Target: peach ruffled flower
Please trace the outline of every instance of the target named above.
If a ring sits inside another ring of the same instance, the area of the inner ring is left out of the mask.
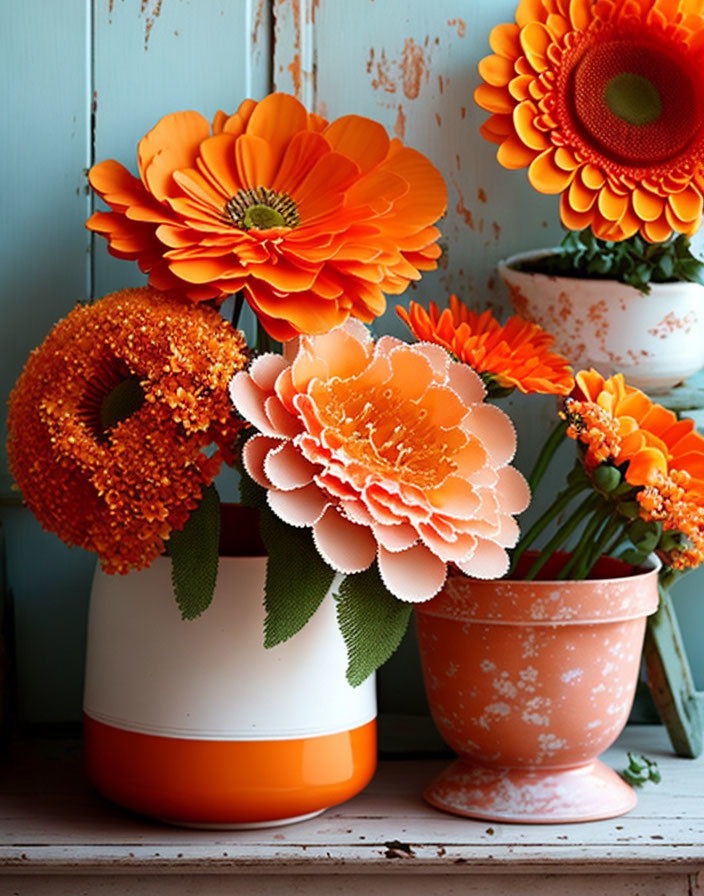
[[[498,162],[510,169],[528,168],[528,180],[537,191],[560,195],[562,224],[575,231],[590,227],[598,238],[620,241],[637,233],[652,242],[667,240],[674,231],[691,235],[701,226],[704,185],[704,81],[701,76],[703,62],[704,0],[522,0],[517,7],[515,22],[497,25],[489,35],[493,54],[481,60],[479,71],[484,82],[475,91],[475,101],[492,115],[480,129],[486,139],[499,145]]]
[[[258,102],[245,100],[234,115],[217,114],[212,126],[199,114],[190,110],[165,116],[138,145],[139,180],[113,159],[92,167],[89,182],[112,210],[93,214],[86,227],[108,238],[110,252],[120,258],[136,259],[153,287],[197,300],[220,300],[241,290],[270,336],[283,341],[302,333],[323,333],[352,316],[368,322],[385,311],[385,294],[399,294],[424,271],[436,268],[439,232],[433,223],[446,211],[446,187],[440,174],[422,154],[388,137],[382,125],[352,114],[330,122],[307,112],[298,100],[285,94],[273,94]]]
[[[258,357],[248,373],[237,373],[230,387],[236,409],[260,431],[246,442],[242,461],[253,479],[268,490],[267,499],[272,511],[292,526],[311,527],[315,544],[323,559],[338,572],[352,574],[369,568],[375,560],[387,589],[402,600],[423,601],[443,587],[449,562],[470,576],[489,578],[502,576],[508,565],[505,548],[514,545],[519,531],[512,515],[526,508],[530,495],[522,475],[509,465],[515,450],[515,432],[507,415],[484,401],[486,391],[479,377],[466,366],[452,361],[444,348],[423,343],[410,346],[388,335],[374,342],[364,326],[352,320],[325,335],[303,337],[292,364],[272,353]]]
[[[435,303],[429,302],[429,311],[411,300],[408,312],[400,305],[395,309],[417,339],[441,345],[449,351],[460,361],[469,365],[478,373],[493,380],[501,388],[517,388],[525,394],[536,393],[568,395],[574,386],[574,378],[567,360],[552,350],[554,338],[539,326],[514,315],[502,327],[488,309],[480,315],[472,311],[454,295],[450,295],[450,308],[440,312]]]
[[[232,463],[237,435],[243,425],[233,414],[227,388],[230,377],[247,362],[243,337],[212,308],[169,297],[146,287],[115,292],[91,304],[80,304],[58,324],[31,355],[10,397],[8,451],[10,469],[28,506],[43,526],[68,543],[97,553],[106,572],[123,573],[148,566],[162,551],[171,531],[181,528],[224,462]]]

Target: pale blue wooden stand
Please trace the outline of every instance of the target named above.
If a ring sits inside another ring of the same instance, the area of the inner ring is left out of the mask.
[[[648,620],[644,652],[649,685],[654,702],[669,735],[674,749],[678,755],[691,758],[699,757],[704,746],[704,692],[696,690],[672,601],[668,591],[661,587],[659,610]],[[694,419],[700,432],[704,430],[704,373],[701,372],[667,395],[656,399],[661,404],[683,417]]]

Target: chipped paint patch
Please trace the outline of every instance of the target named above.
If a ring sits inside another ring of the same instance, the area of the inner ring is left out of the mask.
[[[456,28],[459,37],[463,39],[466,35],[466,24],[464,20],[460,18],[455,18],[448,20],[447,25],[452,28]]]

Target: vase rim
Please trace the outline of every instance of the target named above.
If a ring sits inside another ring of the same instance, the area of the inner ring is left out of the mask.
[[[448,577],[441,591],[431,600],[414,605],[417,614],[441,617],[460,621],[510,625],[558,625],[610,623],[647,616],[656,611],[658,603],[658,576],[662,563],[652,554],[641,567],[632,567],[629,575],[573,580],[546,579],[542,580],[508,579],[479,580],[461,574]],[[605,558],[618,564],[613,558]]]

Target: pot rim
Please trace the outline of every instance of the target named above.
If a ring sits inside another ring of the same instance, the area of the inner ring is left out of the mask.
[[[417,615],[451,620],[462,623],[474,623],[510,626],[552,627],[574,625],[612,624],[646,617],[657,610],[659,595],[657,579],[663,563],[652,553],[640,567],[632,567],[632,574],[619,577],[608,577],[573,580],[546,579],[530,581],[523,579],[477,579],[461,574],[448,578],[439,593],[428,601],[414,604]],[[637,595],[627,598],[619,597],[620,605],[612,605],[612,597],[598,595],[604,588],[594,589],[596,583],[618,594],[626,583],[639,583]]]
[[[499,260],[495,265],[499,275],[504,276],[504,272],[510,272],[509,276],[518,275],[532,278],[543,277],[549,280],[562,280],[578,282],[597,282],[605,285],[614,284],[620,287],[632,290],[640,295],[645,295],[640,290],[622,281],[612,278],[581,276],[572,276],[564,274],[552,274],[519,270],[513,266],[523,261],[538,260],[555,254],[559,254],[560,250],[559,246],[554,246],[518,252]],[[667,282],[655,282],[650,284],[650,292],[646,296],[651,299],[653,291],[657,292],[663,290],[669,293],[674,286],[680,288],[689,287],[704,291],[704,285],[688,280],[676,280]]]

